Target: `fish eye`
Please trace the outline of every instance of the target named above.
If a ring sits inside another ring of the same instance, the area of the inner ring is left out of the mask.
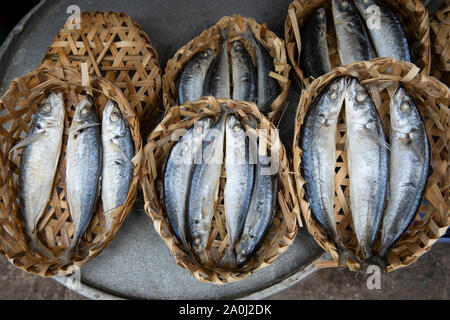
[[[330,98],[334,100],[335,99],[337,98],[337,91],[336,90],[332,90],[330,94]]]
[[[238,124],[235,124],[233,127],[233,131],[235,132],[239,132],[240,130],[240,128]]]
[[[111,112],[110,119],[111,121],[116,122],[119,118],[119,117],[117,113],[113,112],[112,114]]]
[[[410,108],[409,104],[405,101],[401,103],[400,108],[403,112],[406,112],[410,110]]]
[[[83,115],[87,115],[89,111],[87,107],[85,107],[81,109],[81,114]]]
[[[201,241],[200,237],[195,237],[197,238],[194,238],[193,242],[194,246],[199,246],[201,242]]]
[[[42,106],[42,110],[47,112],[51,110],[51,108],[50,104],[47,103]]]
[[[203,132],[203,128],[200,126],[196,128],[196,132],[199,134],[201,134]]]
[[[365,100],[366,96],[367,95],[363,92],[358,92],[356,96],[356,100],[359,102],[363,102]]]
[[[241,256],[245,258],[247,255],[247,253],[245,249],[242,249],[240,253]]]
[[[342,1],[341,5],[343,9],[344,8],[347,8],[348,6],[348,2],[346,1]]]
[[[368,4],[369,2],[369,0],[363,0],[363,3]]]

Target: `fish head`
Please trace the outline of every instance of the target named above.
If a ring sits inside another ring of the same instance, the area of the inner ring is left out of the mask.
[[[234,41],[231,47],[231,56],[234,57],[235,57],[241,54],[245,49],[244,45],[239,41]]]
[[[375,1],[371,0],[354,0],[355,4],[361,12],[364,12],[364,15],[367,17],[370,13],[371,10],[369,8],[372,6],[376,5]]]
[[[238,249],[236,258],[237,264],[241,266],[247,262],[251,253],[251,247],[252,241],[257,238],[250,232],[243,232]]]
[[[214,56],[214,54],[212,50],[208,48],[208,49],[205,50],[199,53],[198,54],[198,62],[196,65],[199,69],[202,68],[203,65],[209,65],[209,64],[212,60]]]
[[[242,136],[242,131],[243,133],[244,129],[241,123],[237,118],[235,115],[231,114],[232,115],[228,116],[226,123],[226,129],[228,133],[235,137],[239,137]]]
[[[357,11],[352,1],[350,0],[333,0],[332,3],[332,8],[335,18],[338,17],[342,17],[344,20],[346,16],[352,16],[357,13]],[[335,21],[335,25],[336,23],[338,21]]]
[[[109,100],[106,105],[103,112],[102,121],[102,134],[110,138],[121,137],[125,136],[127,132],[127,124],[116,102]]]
[[[93,123],[97,122],[97,119],[96,108],[95,108],[92,96],[88,95],[86,95],[80,102],[76,107],[75,112],[73,119],[73,122],[81,124]]]
[[[357,78],[351,78],[349,81],[345,96],[346,114],[347,119],[351,121],[366,123],[367,118],[372,116],[372,101],[370,95],[366,89]]]
[[[51,92],[42,103],[39,108],[36,117],[38,123],[37,127],[39,131],[46,127],[60,125],[64,120],[65,110],[64,105],[64,101],[62,92],[54,93],[56,92]]]
[[[196,254],[199,254],[205,251],[205,250],[209,235],[208,227],[206,223],[205,223],[200,219],[196,219],[192,221],[191,230],[191,244],[193,249]]]
[[[314,20],[315,18],[318,23],[316,25],[317,27],[315,31],[316,32],[318,37],[320,36],[321,38],[326,32],[326,13],[324,8],[323,7],[319,7],[314,13]]]
[[[391,99],[390,106],[391,129],[401,132],[411,132],[421,123],[420,116],[413,100],[408,94],[404,88],[399,86],[394,93]]]
[[[319,106],[320,109],[319,112],[325,121],[337,121],[341,110],[345,95],[347,83],[347,79],[344,77],[339,77],[332,82],[321,96]]]

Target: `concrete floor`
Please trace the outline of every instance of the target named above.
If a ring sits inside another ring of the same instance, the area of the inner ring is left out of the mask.
[[[437,243],[430,251],[411,266],[386,275],[381,275],[381,290],[369,290],[366,286],[366,281],[363,275],[347,271],[340,271],[333,269],[321,269],[300,283],[269,298],[270,299],[373,299],[450,299],[450,257],[449,252],[450,244],[442,243]],[[30,299],[67,300],[86,299],[51,279],[30,275],[14,267],[6,259],[0,258],[0,299]]]

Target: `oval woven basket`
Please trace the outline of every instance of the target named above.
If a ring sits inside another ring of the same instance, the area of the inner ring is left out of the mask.
[[[124,13],[92,11],[94,12],[81,12],[80,17],[79,29],[68,20],[56,35],[53,42],[48,49],[40,65],[44,67],[56,66],[73,67],[80,70],[81,63],[86,62],[89,68],[89,73],[107,79],[122,90],[130,105],[135,111],[145,127],[142,128],[143,132],[150,130],[156,125],[155,118],[162,113],[160,106],[160,96],[162,72],[158,62],[158,56],[156,51],[152,46],[149,38],[140,25]]]
[[[307,19],[317,8],[322,6],[325,8],[327,16],[327,40],[329,51],[331,66],[333,68],[340,65],[340,60],[337,48],[336,34],[334,30],[333,16],[331,10],[331,0],[295,0],[289,5],[288,14],[285,21],[285,36],[286,46],[290,62],[298,76],[304,85],[309,85],[314,78],[304,76],[302,68],[299,62],[301,51],[301,32],[303,25]],[[430,71],[430,28],[428,12],[419,0],[383,0],[393,11],[400,20],[405,31],[411,51],[413,62],[420,68],[422,73],[428,75]]]
[[[272,32],[268,30],[265,24],[259,24],[252,18],[247,18],[237,15],[231,17],[227,16],[223,17],[212,27],[204,31],[198,36],[177,51],[172,59],[168,61],[162,81],[163,93],[163,102],[166,110],[173,106],[177,105],[177,101],[179,78],[187,62],[197,53],[209,48],[217,52],[221,50],[221,39],[220,30],[228,26],[230,31],[229,37],[229,41],[241,40],[252,57],[254,64],[256,60],[253,47],[248,41],[238,35],[246,30],[246,25],[248,25],[256,38],[269,52],[273,58],[273,62],[275,69],[271,74],[278,82],[280,89],[280,94],[273,102],[271,106],[271,111],[268,115],[269,120],[276,122],[280,117],[284,103],[287,98],[290,83],[289,80],[289,74],[290,66],[288,65],[284,43],[284,40],[279,38]]]
[[[342,75],[357,77],[366,85],[378,110],[386,132],[389,132],[389,105],[390,97],[398,85],[402,85],[414,100],[424,120],[430,144],[432,169],[427,184],[424,199],[412,223],[394,246],[388,256],[388,272],[411,264],[429,249],[446,231],[450,223],[450,195],[449,191],[450,181],[449,153],[450,139],[449,132],[450,114],[448,106],[450,101],[450,89],[436,79],[419,73],[418,67],[413,64],[385,58],[379,58],[374,60],[352,64],[335,68],[329,73],[314,80],[308,88],[303,91],[298,107],[296,118],[297,124],[295,130],[293,148],[294,152],[293,161],[301,212],[309,232],[323,249],[331,254],[333,261],[322,261],[317,263],[317,267],[337,267],[337,252],[335,247],[312,217],[304,186],[305,182],[300,172],[302,151],[298,144],[302,124],[307,111],[321,91],[334,79]],[[353,230],[351,213],[349,203],[349,182],[347,160],[344,150],[346,135],[345,117],[341,111],[337,133],[336,157],[335,194],[334,208],[338,231],[347,242],[347,247],[358,257],[356,236]],[[347,266],[352,271],[359,271],[359,264],[348,259]],[[375,242],[374,251],[376,252],[379,239]]]
[[[131,210],[137,195],[142,149],[138,118],[120,89],[108,81],[94,76],[87,76],[87,65],[82,75],[74,68],[41,68],[33,70],[24,76],[13,80],[8,90],[0,100],[1,143],[0,184],[2,189],[0,207],[0,245],[8,260],[15,266],[29,273],[45,276],[59,276],[72,273],[98,254],[108,245]],[[29,250],[22,217],[18,189],[19,166],[22,149],[10,153],[11,148],[26,135],[34,115],[47,94],[52,91],[63,92],[66,110],[62,148],[50,201],[37,226],[39,238],[56,256],[68,248],[74,232],[65,192],[65,155],[70,123],[75,111],[75,107],[81,100],[85,91],[94,96],[94,104],[97,108],[100,122],[103,109],[109,99],[116,102],[128,123],[134,143],[136,156],[132,160],[135,167],[131,184],[125,203],[111,212],[113,223],[108,233],[106,229],[105,219],[100,196],[90,223],[82,237],[68,264],[63,265],[58,258],[48,258]]]
[[[186,269],[196,278],[201,281],[216,284],[224,284],[244,279],[257,270],[271,264],[274,260],[292,244],[298,231],[297,220],[300,214],[293,177],[289,172],[289,165],[284,148],[272,123],[261,114],[255,104],[227,99],[215,99],[211,97],[205,97],[193,103],[187,103],[180,107],[174,107],[168,110],[164,118],[151,134],[144,149],[144,161],[141,180],[145,203],[145,211],[153,220],[155,229],[164,240],[179,266]],[[179,129],[186,129],[192,126],[195,121],[205,116],[213,116],[217,119],[221,111],[221,104],[226,105],[227,110],[233,110],[241,119],[252,116],[258,120],[258,129],[265,129],[276,134],[268,136],[268,146],[279,144],[279,160],[277,202],[276,213],[270,230],[261,247],[243,268],[224,268],[216,266],[224,255],[229,242],[227,234],[223,200],[223,193],[226,176],[223,168],[220,184],[218,202],[216,208],[206,251],[208,256],[206,260],[199,262],[193,255],[184,253],[182,245],[173,234],[170,227],[162,199],[162,178],[165,162],[174,143],[170,140],[173,131]]]
[[[450,1],[446,1],[440,9],[430,16],[431,34],[431,49],[432,55],[431,74],[439,79],[448,85],[450,84]]]

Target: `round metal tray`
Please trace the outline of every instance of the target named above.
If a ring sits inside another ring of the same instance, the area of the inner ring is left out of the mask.
[[[257,299],[264,298],[290,286],[299,281],[315,270],[313,261],[323,256],[323,252],[310,235],[302,228],[293,245],[270,266],[260,270],[248,278],[238,282],[221,286],[199,282],[186,271],[175,264],[174,259],[163,241],[154,230],[152,220],[143,212],[143,203],[142,198],[136,202],[134,208],[109,246],[98,256],[81,269],[81,286],[74,291],[93,299],[234,299],[238,298]],[[149,36],[159,55],[159,61],[162,68],[177,49],[215,23],[223,16],[238,13],[244,16],[254,17],[257,21],[267,23],[268,27],[279,36],[283,35],[284,22],[290,0],[242,0],[214,1],[206,0],[184,1],[171,0],[137,1],[102,0],[98,1],[42,1],[21,20],[11,33],[0,49],[0,94],[4,93],[13,79],[37,67],[54,37],[69,16],[66,9],[71,5],[78,5],[82,11],[121,11],[126,13],[141,25]],[[63,284],[67,283],[67,277],[60,277],[55,279]]]

